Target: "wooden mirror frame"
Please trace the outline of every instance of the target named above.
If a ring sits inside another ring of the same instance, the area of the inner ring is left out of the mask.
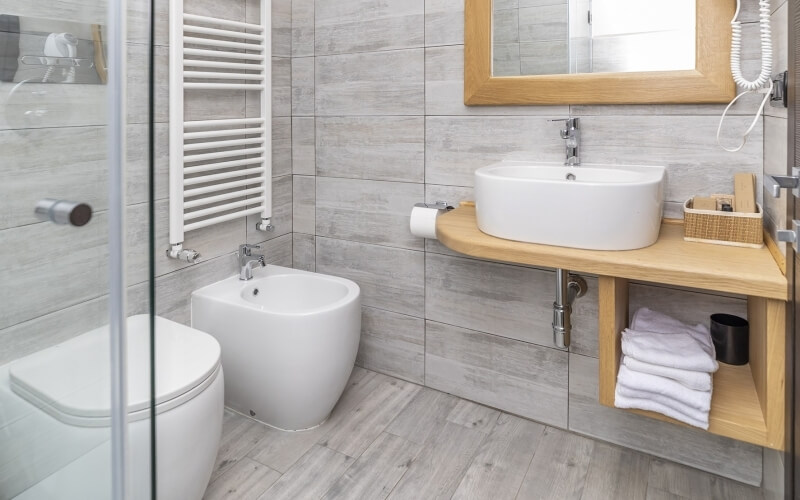
[[[645,72],[545,75],[498,77],[492,76],[492,0],[465,0],[464,101],[466,105],[498,105],[615,104],[723,103],[727,103],[734,97],[736,88],[730,70],[731,20],[735,10],[735,0],[696,0],[696,68],[692,70]]]

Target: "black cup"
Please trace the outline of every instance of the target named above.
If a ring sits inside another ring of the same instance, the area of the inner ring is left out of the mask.
[[[717,313],[711,315],[711,326],[710,330],[712,338],[716,351],[716,359],[723,363],[733,365],[743,365],[749,363],[749,325],[748,321],[740,317],[728,314]]]

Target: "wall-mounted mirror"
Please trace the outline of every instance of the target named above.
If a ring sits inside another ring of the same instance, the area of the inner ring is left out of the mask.
[[[670,103],[728,102],[735,92],[729,66],[730,23],[735,7],[734,0],[465,0],[465,103],[469,105],[493,104]]]
[[[0,14],[0,81],[5,82],[80,84],[100,84],[105,82],[106,75],[105,58],[103,46],[103,30],[101,26],[59,20],[45,19]]]

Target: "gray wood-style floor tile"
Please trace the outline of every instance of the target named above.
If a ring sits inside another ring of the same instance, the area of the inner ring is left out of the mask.
[[[406,472],[421,450],[422,446],[397,436],[387,433],[382,433],[364,453],[345,473],[324,496],[324,500],[344,499],[382,500],[388,496],[397,483]]]
[[[648,473],[651,459],[646,455],[630,450],[601,443],[596,443],[593,451],[582,499],[587,500],[627,499],[628,500],[645,499],[648,485]]]
[[[429,500],[450,498],[454,492],[481,444],[486,437],[483,433],[448,421],[408,470],[389,497],[394,500],[403,499],[415,500],[424,499]]]
[[[246,458],[242,458],[214,481],[209,486],[202,500],[255,500],[268,489],[280,478],[281,474],[260,463]]]
[[[300,460],[297,464],[288,471],[268,490],[261,496],[259,500],[274,500],[285,499],[289,500],[306,499],[316,499],[321,497],[342,475],[354,463],[352,458],[323,446],[314,445]]]
[[[544,499],[561,500],[580,499],[583,493],[586,478],[595,441],[557,429],[548,427],[544,432],[536,452],[530,465],[518,495],[518,499],[522,500],[533,499]]]
[[[713,475],[694,469],[658,459],[652,459],[650,464],[648,482],[648,500],[652,496],[656,498],[660,495],[674,495],[678,497],[694,500],[709,499],[744,500],[763,499],[762,492],[757,488]]]
[[[588,500],[592,499],[705,500],[763,500],[764,496],[759,488],[554,428],[356,366],[345,391],[328,420],[316,429],[302,432],[282,432],[228,410],[223,419],[223,436],[212,479],[203,499],[358,499],[381,500],[386,498],[424,500],[440,498]]]
[[[421,387],[417,385],[387,377],[386,381],[373,391],[334,428],[322,439],[321,444],[351,457],[357,457],[361,455],[395,417],[413,398],[419,391]]]
[[[491,433],[481,447],[477,455],[472,462],[452,499],[483,499],[490,498],[498,500],[515,498],[533,457],[545,427],[540,424],[504,413],[498,419]]]
[[[457,397],[427,388],[423,388],[386,429],[388,432],[416,443],[423,444],[438,434],[447,421],[447,417],[460,401]]]

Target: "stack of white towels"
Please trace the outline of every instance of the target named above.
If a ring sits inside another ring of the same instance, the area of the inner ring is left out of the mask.
[[[719,369],[709,329],[701,324],[691,326],[664,314],[643,307],[634,314],[630,328],[622,332],[622,348],[623,354],[618,375],[615,396],[615,406],[619,408],[630,408],[654,411],[699,428],[708,430],[712,391],[712,374]]]

